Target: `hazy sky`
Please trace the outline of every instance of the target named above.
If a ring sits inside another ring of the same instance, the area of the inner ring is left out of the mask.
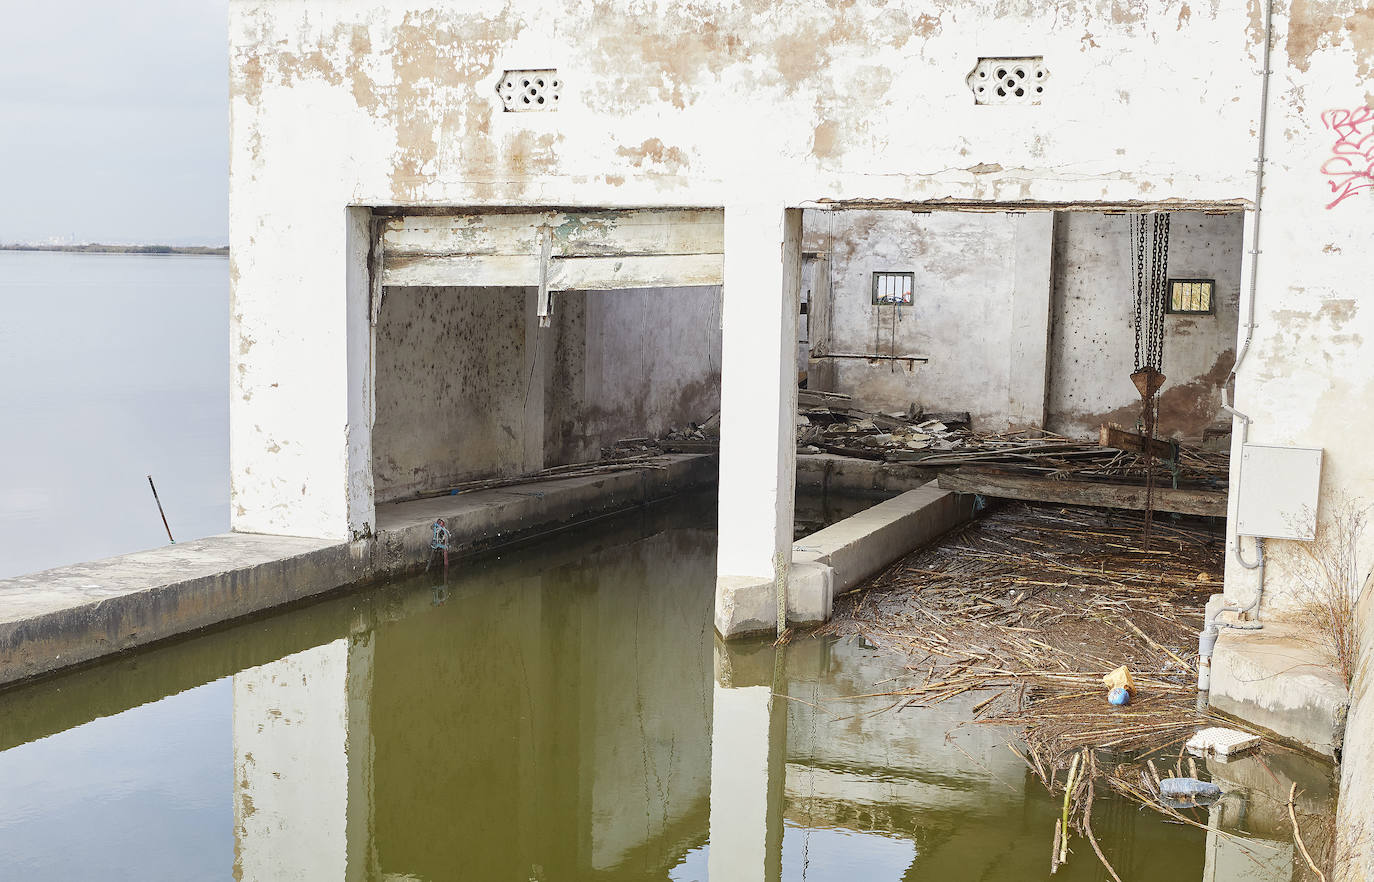
[[[41,0],[6,0],[0,35],[0,242],[43,241],[54,238],[88,241],[188,244],[227,243],[227,0]]]

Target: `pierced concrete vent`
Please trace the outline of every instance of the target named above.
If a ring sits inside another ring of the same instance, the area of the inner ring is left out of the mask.
[[[976,104],[996,105],[1039,104],[1042,97],[1049,74],[1044,65],[1042,56],[1011,58],[981,58],[966,80],[973,93]]]
[[[527,112],[555,110],[559,102],[561,83],[556,70],[552,69],[505,71],[497,86],[497,91],[507,112]]]

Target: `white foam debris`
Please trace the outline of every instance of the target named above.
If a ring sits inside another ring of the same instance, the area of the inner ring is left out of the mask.
[[[1226,757],[1249,750],[1259,745],[1261,741],[1260,737],[1243,731],[1219,727],[1210,727],[1198,731],[1187,743],[1186,747],[1190,753],[1201,756],[1212,752],[1220,757]]]

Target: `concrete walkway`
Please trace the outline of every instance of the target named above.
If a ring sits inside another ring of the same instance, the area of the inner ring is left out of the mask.
[[[116,557],[0,580],[0,686],[315,596],[337,588],[422,568],[431,554],[432,523],[443,516],[452,532],[451,557],[526,539],[653,502],[716,480],[716,460],[710,455],[670,455],[637,468],[586,477],[567,478],[377,506],[378,535],[355,543],[324,539],[229,533]]]

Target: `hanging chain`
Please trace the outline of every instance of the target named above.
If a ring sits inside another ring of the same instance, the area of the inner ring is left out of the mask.
[[[1152,235],[1148,283],[1150,327],[1146,336],[1146,366],[1156,371],[1162,371],[1165,305],[1168,294],[1167,267],[1170,218],[1167,213],[1157,213],[1151,216]],[[1147,550],[1150,546],[1151,529],[1153,518],[1153,492],[1155,481],[1155,470],[1152,456],[1159,409],[1159,401],[1157,392],[1143,400],[1142,419],[1145,437],[1144,465],[1146,473],[1146,493],[1144,527],[1144,538]],[[1137,315],[1142,311],[1141,298],[1137,298]],[[1143,243],[1143,217],[1139,242]],[[1137,348],[1141,336],[1137,331]],[[1137,251],[1143,251],[1142,243]],[[1142,293],[1146,286],[1142,282]]]
[[[1144,215],[1129,215],[1130,236],[1134,245],[1133,262],[1134,275],[1133,282],[1135,346],[1134,369],[1139,370],[1144,367],[1141,357],[1143,328],[1142,308],[1144,289],[1144,245],[1145,235]]]
[[[1153,215],[1153,235],[1149,284],[1150,294],[1150,323],[1146,364],[1161,372],[1164,340],[1164,320],[1166,300],[1168,293],[1167,266],[1170,217],[1166,212]]]

